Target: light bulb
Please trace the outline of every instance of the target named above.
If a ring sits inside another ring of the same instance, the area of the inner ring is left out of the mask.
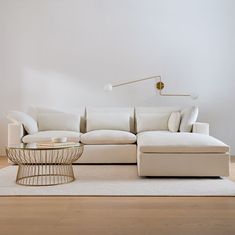
[[[113,88],[112,84],[107,84],[104,86],[104,90],[107,91],[112,91]]]

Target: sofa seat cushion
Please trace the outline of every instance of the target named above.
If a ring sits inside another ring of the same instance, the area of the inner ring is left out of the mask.
[[[81,136],[81,142],[84,144],[127,144],[131,144],[136,142],[136,137],[133,133],[124,131],[112,130],[94,130],[96,131],[91,131],[86,133]]]
[[[79,142],[81,133],[80,132],[66,131],[41,131],[34,134],[24,136],[22,140],[25,143],[33,143],[40,142],[51,141],[51,138],[67,137],[68,138],[67,141],[72,142]]]
[[[219,140],[210,136],[202,134],[192,133],[174,133],[166,131],[149,131],[147,132],[139,133],[137,136],[137,141],[138,147],[140,152],[145,153],[225,153],[229,151],[229,146],[228,146]]]

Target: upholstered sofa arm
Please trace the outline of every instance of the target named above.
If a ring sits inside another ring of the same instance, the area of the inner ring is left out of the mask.
[[[22,138],[25,134],[25,131],[23,125],[20,123],[9,123],[8,126],[8,146],[13,145],[19,144],[22,143]]]
[[[197,122],[193,124],[193,127],[192,132],[194,133],[198,133],[202,134],[209,135],[209,124],[207,123],[203,123]]]

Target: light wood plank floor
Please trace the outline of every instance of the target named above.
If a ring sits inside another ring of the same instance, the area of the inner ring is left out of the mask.
[[[138,235],[200,235],[235,235],[235,197],[135,197],[0,197],[0,235],[15,235],[13,234],[31,235],[35,234],[66,235],[73,234],[80,235],[129,235],[133,234]],[[0,168],[7,165],[6,158],[0,157]],[[232,174],[231,179],[235,180],[235,162],[233,159],[232,168]]]

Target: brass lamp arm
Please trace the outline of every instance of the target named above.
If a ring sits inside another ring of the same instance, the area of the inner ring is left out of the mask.
[[[141,79],[131,81],[118,84],[114,85],[111,86],[113,87],[117,87],[121,86],[135,83],[143,81],[152,79],[156,78],[160,78],[159,79],[161,83],[161,76],[153,76],[149,77]]]
[[[161,77],[162,76],[153,76],[149,77],[136,80],[126,82],[113,85],[112,84],[108,84],[103,88],[107,91],[111,91],[113,88],[122,86],[131,84],[136,83],[147,80],[154,79],[159,79],[159,83],[158,81],[155,85],[155,87],[158,91],[160,96],[178,96],[191,97],[192,99],[196,99],[199,97],[195,94],[183,94],[177,93],[179,94],[166,93],[162,93],[163,88],[164,90],[165,84],[162,82]]]

